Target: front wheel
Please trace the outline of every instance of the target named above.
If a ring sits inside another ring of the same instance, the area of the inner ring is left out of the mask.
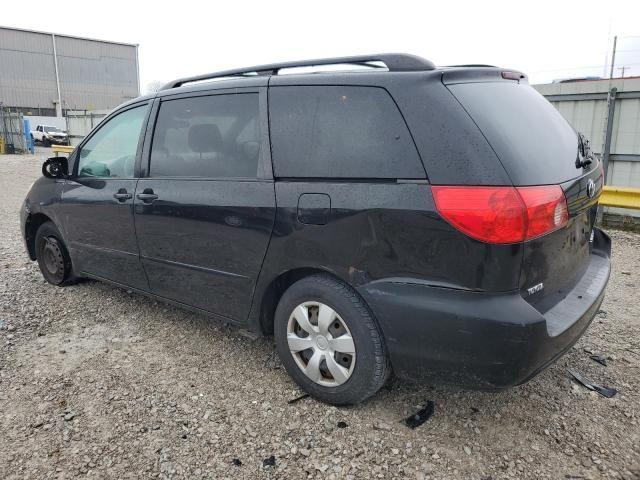
[[[276,310],[274,330],[276,349],[288,373],[301,388],[317,399],[331,404],[342,405],[358,403],[371,396],[383,386],[390,372],[389,365],[382,336],[369,310],[360,297],[352,288],[324,273],[307,277],[293,284],[283,295]]]
[[[61,235],[58,230],[52,222],[45,222],[38,228],[35,239],[36,255],[39,267],[46,281],[54,285],[62,285],[69,282],[72,278],[71,260]]]

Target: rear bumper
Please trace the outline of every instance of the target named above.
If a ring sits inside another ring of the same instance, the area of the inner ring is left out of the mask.
[[[580,338],[596,314],[602,302],[610,272],[610,238],[601,231],[595,228],[593,247],[588,268],[576,285],[561,302],[543,314],[523,299],[519,292],[494,294],[436,287],[416,283],[387,281],[372,282],[358,289],[377,317],[384,335],[394,370],[397,375],[408,380],[459,384],[476,388],[494,389],[507,387],[526,382],[558,358]]]

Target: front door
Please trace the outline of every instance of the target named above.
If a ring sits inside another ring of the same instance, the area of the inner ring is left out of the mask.
[[[76,155],[71,178],[66,182],[61,199],[62,220],[75,270],[143,290],[148,290],[148,283],[139,259],[133,219],[133,201],[137,181],[135,169],[136,159],[140,155],[143,129],[150,104],[145,103],[125,110],[107,119],[80,148]]]
[[[262,93],[257,89],[242,93],[222,94],[161,100],[150,152],[148,176],[139,180],[135,201],[135,223],[141,258],[153,293],[241,322],[247,317],[251,303],[254,286],[264,258],[274,223],[275,205],[274,183],[264,173],[263,162],[269,162],[266,129],[266,104],[261,106]]]

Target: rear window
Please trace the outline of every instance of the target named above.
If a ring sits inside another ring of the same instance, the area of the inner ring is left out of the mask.
[[[269,100],[272,152],[275,174],[279,177],[356,178],[424,178],[425,174],[414,144],[403,118],[391,97],[384,89],[373,87],[339,86],[284,86],[270,88]]]
[[[497,154],[511,179],[517,185],[531,185],[554,184],[573,179],[581,174],[582,170],[575,167],[578,144],[577,134],[557,110],[541,95],[528,85],[505,81],[495,82],[468,83],[449,85],[449,89],[461,103],[479,127]]]

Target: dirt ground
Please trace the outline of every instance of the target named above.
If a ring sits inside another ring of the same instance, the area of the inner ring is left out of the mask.
[[[36,264],[27,260],[20,235],[18,211],[28,189],[39,174],[43,149],[35,156],[0,156],[0,479],[97,478],[208,478],[271,479],[330,478],[491,479],[514,478],[549,479],[640,479],[640,234],[610,231],[613,241],[613,273],[604,305],[586,334],[566,356],[526,385],[499,393],[485,393],[450,387],[407,384],[395,381],[365,404],[346,408],[330,407],[308,398],[288,404],[301,393],[278,363],[270,337],[251,341],[237,330],[202,317],[105,284],[89,281],[61,289],[45,284]],[[614,398],[605,398],[574,383],[566,373],[569,366],[593,380],[620,390]],[[426,423],[412,431],[400,421],[429,400],[434,401],[435,413]],[[590,359],[590,353],[606,356],[606,367]]]

